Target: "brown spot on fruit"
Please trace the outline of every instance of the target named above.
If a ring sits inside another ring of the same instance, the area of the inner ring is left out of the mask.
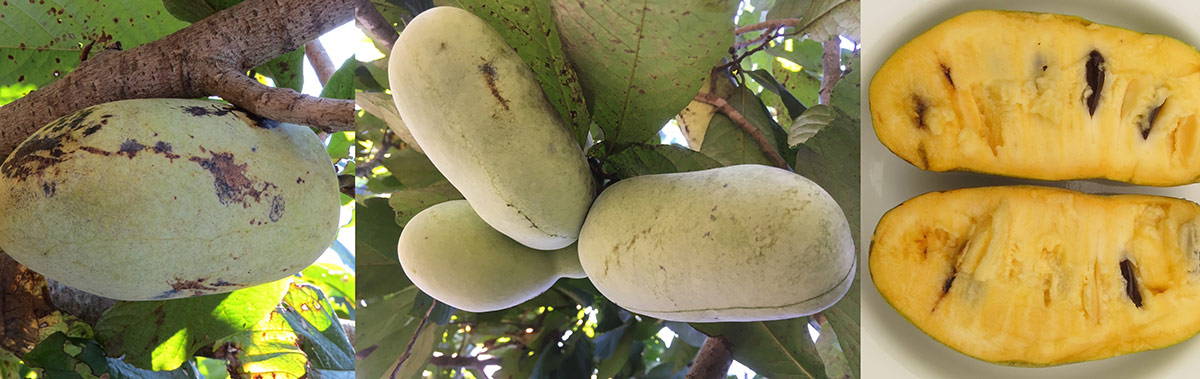
[[[159,141],[154,144],[153,150],[154,152],[162,155],[172,161],[175,159],[180,158],[180,155],[173,153],[173,148],[171,144],[164,141]]]
[[[233,111],[233,107],[222,106],[214,104],[210,106],[188,106],[180,107],[183,111],[193,116],[199,117],[204,116],[223,116]]]
[[[953,89],[955,86],[954,81],[951,74],[951,69],[947,66],[945,64],[941,64],[940,66],[943,73],[950,85]]]
[[[47,198],[53,197],[56,191],[56,183],[52,182],[44,182],[42,185],[42,190],[44,194]]]
[[[282,195],[275,195],[272,199],[269,212],[268,217],[272,222],[276,222],[280,220],[284,214],[285,208],[285,203]]]
[[[919,96],[914,94],[912,97],[913,104],[913,108],[915,112],[915,119],[914,119],[917,129],[927,129],[925,122],[925,116],[928,106],[923,98]]]
[[[120,146],[117,152],[118,155],[125,155],[132,160],[137,154],[137,153],[146,148],[146,146],[140,143],[135,139],[126,139]]]
[[[30,176],[41,175],[44,170],[60,162],[59,158],[42,156],[37,153],[59,150],[61,145],[59,138],[48,137],[32,138],[21,144],[18,148],[0,168],[0,170],[6,177],[23,180]]]
[[[492,94],[497,100],[504,110],[509,110],[509,101],[502,96],[495,82],[497,76],[497,72],[491,62],[486,62],[478,67],[483,76]]]
[[[248,208],[251,204],[251,199],[255,202],[261,202],[264,194],[276,186],[271,183],[258,183],[254,180],[246,176],[247,163],[238,164],[231,153],[226,152],[218,153],[209,151],[210,157],[206,158],[196,156],[190,157],[189,161],[195,162],[214,176],[214,190],[221,205],[240,204]]]

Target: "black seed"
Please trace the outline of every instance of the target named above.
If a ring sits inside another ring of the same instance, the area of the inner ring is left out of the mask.
[[[1152,129],[1157,118],[1159,113],[1165,104],[1165,100],[1163,103],[1155,107],[1150,110],[1147,117],[1143,118],[1139,126],[1143,139],[1147,139]]]
[[[1098,106],[1105,79],[1104,57],[1098,51],[1094,50],[1090,53],[1086,68],[1086,78],[1088,86],[1091,90],[1090,95],[1086,98],[1086,103],[1089,109],[1089,115],[1094,115],[1095,111]]]
[[[1142,306],[1142,298],[1138,286],[1136,277],[1133,271],[1134,268],[1132,262],[1127,259],[1125,259],[1120,262],[1120,267],[1121,273],[1126,283],[1125,288],[1127,295],[1136,307],[1141,308]]]

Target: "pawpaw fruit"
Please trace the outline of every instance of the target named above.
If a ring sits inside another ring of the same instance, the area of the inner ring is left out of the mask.
[[[332,164],[317,136],[306,127],[261,118],[224,103],[205,100],[141,99],[119,101],[88,107],[53,121],[30,136],[0,165],[0,248],[19,262],[49,278],[96,295],[123,300],[167,299],[225,292],[283,278],[313,263],[332,241],[338,229],[339,191]]]
[[[982,360],[1009,365],[1045,366],[1092,360],[1170,346],[1200,332],[1200,292],[1200,206],[1187,200],[1145,195],[1093,195],[1055,188],[1015,186],[974,188],[924,194],[906,202],[886,213],[876,227],[869,258],[870,272],[877,290],[888,303],[926,334],[957,351]]]
[[[971,11],[942,22],[901,47],[877,70],[870,87],[871,116],[878,139],[892,152],[921,169],[940,171],[960,170],[1042,180],[1105,179],[1143,185],[1170,186],[1200,181],[1200,51],[1171,37],[1136,32],[1065,15],[1004,11]]]
[[[575,242],[588,209],[595,195],[595,186],[586,158],[558,113],[548,101],[530,69],[507,43],[486,22],[465,10],[449,7],[438,7],[423,12],[407,25],[395,44],[389,59],[389,82],[398,111],[417,142],[437,168],[462,194],[482,219],[498,231],[529,247],[545,250],[560,249]]]
[[[419,289],[436,299],[456,308],[474,312],[488,312],[508,308],[529,300],[548,289],[561,277],[576,278],[585,277],[574,245],[554,251],[536,250],[520,244],[495,230],[482,220],[465,200],[455,200],[437,204],[420,212],[406,224],[399,239],[397,250],[400,263],[407,276]]]
[[[639,176],[618,181],[600,194],[588,216],[579,239],[579,258],[588,277],[606,298],[632,312],[667,320],[691,322],[754,321],[790,318],[812,314],[836,303],[847,291],[854,276],[856,260],[849,225],[841,208],[823,189],[810,180],[786,170],[760,165],[739,165],[692,172]]]

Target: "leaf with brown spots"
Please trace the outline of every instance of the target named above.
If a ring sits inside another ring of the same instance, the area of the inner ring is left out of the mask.
[[[96,338],[104,344],[106,352],[111,356],[125,355],[125,361],[142,369],[169,370],[177,368],[199,350],[205,347],[212,347],[223,339],[254,329],[278,304],[291,282],[291,277],[286,279],[222,294],[163,301],[121,302],[105,313],[95,326]],[[191,280],[180,279],[183,286],[190,281],[208,286],[219,284],[220,280],[206,279],[201,283],[199,279]]]

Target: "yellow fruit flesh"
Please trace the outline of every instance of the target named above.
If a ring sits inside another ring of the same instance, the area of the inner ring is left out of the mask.
[[[1036,179],[1053,180],[1101,178],[1146,185],[1175,185],[1196,182],[1200,176],[1200,145],[1196,131],[1200,126],[1200,51],[1170,37],[1143,34],[1068,16],[1006,11],[973,11],[952,18],[922,34],[895,52],[876,73],[869,92],[874,127],[880,141],[903,159],[923,169],[938,171],[962,170]]]
[[[967,355],[995,363],[1042,366],[1098,359],[1169,346],[1200,332],[1200,270],[1200,206],[1184,200],[1144,195],[1097,196],[1058,189],[1031,187],[995,187],[966,189],[921,195],[884,214],[875,232],[869,262],[872,278],[881,295],[899,312],[929,336]]]

